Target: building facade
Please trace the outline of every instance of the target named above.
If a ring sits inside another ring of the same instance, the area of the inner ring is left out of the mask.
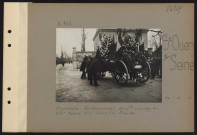
[[[80,51],[76,51],[76,47],[73,47],[73,52],[72,56],[73,66],[74,69],[79,69],[83,60],[85,57],[86,56],[88,56],[95,57],[96,53],[97,52],[91,51],[82,51],[84,52]]]

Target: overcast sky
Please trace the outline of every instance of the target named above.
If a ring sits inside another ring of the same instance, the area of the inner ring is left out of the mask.
[[[61,46],[63,50],[67,55],[72,56],[72,48],[75,47],[76,47],[77,51],[79,51],[81,50],[82,36],[82,28],[57,28],[56,31],[56,53],[59,57],[61,54]],[[85,47],[86,51],[93,51],[94,49],[94,45],[93,38],[96,32],[96,28],[88,28],[86,29],[85,30],[86,37],[85,44],[86,44]]]

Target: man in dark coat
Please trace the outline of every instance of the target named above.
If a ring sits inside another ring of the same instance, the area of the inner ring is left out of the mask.
[[[90,80],[90,75],[92,63],[92,58],[90,56],[87,61],[87,68],[86,73],[88,73],[88,80]]]
[[[87,61],[85,57],[81,65],[80,70],[81,71],[82,71],[81,79],[87,78],[86,77],[86,72],[85,72]]]
[[[101,65],[99,61],[100,60],[96,58],[94,59],[90,58],[90,60],[88,62],[87,66],[88,80],[90,80],[90,85],[92,85],[93,84],[92,81],[94,80],[94,85],[97,86],[98,86],[97,80],[98,78],[97,79],[97,74],[99,74],[102,69]]]
[[[160,57],[156,58],[156,74],[160,79],[162,75],[162,61]]]
[[[156,62],[156,58],[154,56],[151,60],[150,66],[151,68],[151,79],[155,79],[156,73],[156,67],[157,69],[156,65],[157,67]]]

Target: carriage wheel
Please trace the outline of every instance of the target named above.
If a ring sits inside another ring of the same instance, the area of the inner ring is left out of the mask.
[[[144,69],[142,73],[142,74],[144,78],[144,82],[147,82],[149,80],[151,72],[150,66],[148,62],[146,62]]]
[[[116,64],[115,62],[114,76],[118,84],[124,86],[127,84],[128,80],[128,70],[125,63],[123,61],[119,60]]]

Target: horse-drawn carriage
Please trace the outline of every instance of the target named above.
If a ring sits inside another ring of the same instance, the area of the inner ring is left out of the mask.
[[[137,83],[144,83],[149,80],[151,69],[150,71],[150,66],[146,58],[143,53],[139,51],[138,41],[132,41],[130,36],[125,33],[122,29],[118,29],[117,31],[118,37],[118,42],[119,42],[121,46],[119,50],[117,51],[116,52],[117,45],[118,44],[114,42],[114,37],[106,37],[102,35],[100,36],[102,37],[101,42],[101,46],[97,51],[96,56],[99,60],[100,61],[100,65],[102,65],[102,70],[99,71],[99,75],[101,79],[104,77],[107,71],[111,73],[112,77],[116,79],[117,83],[124,86],[128,83],[128,80],[133,80]]]

